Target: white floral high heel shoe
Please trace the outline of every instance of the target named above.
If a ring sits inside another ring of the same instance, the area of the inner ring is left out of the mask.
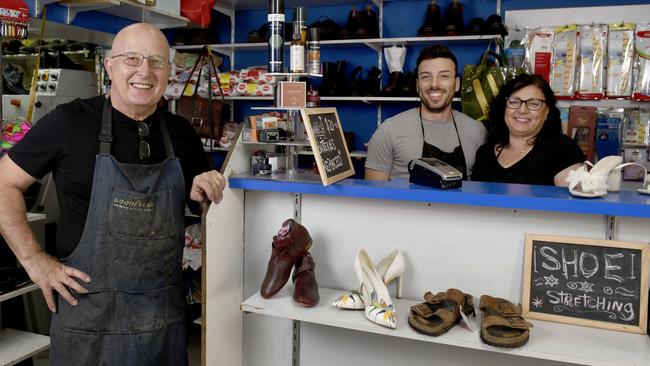
[[[569,172],[566,180],[569,184],[569,192],[574,196],[591,198],[605,196],[608,192],[617,192],[620,190],[621,176],[621,169],[628,166],[636,165],[642,167],[645,173],[645,166],[635,163],[626,163],[622,164],[623,158],[619,156],[608,156],[601,159],[594,165],[589,162],[585,162],[583,166],[576,170]],[[587,166],[591,166],[589,171]]]
[[[401,251],[397,249],[394,249],[375,266],[385,285],[387,286],[397,278],[397,283],[396,298],[402,298],[403,278],[403,274],[405,270],[405,261]],[[351,310],[361,310],[366,308],[360,294],[363,290],[361,288],[358,290],[353,290],[343,294],[333,301],[332,306],[339,308]],[[358,282],[362,283],[362,279],[360,277]]]
[[[380,276],[375,265],[365,249],[359,251],[355,261],[355,271],[357,271],[357,276],[362,279],[361,293],[361,297],[365,305],[365,315],[368,320],[379,325],[394,329],[397,324],[397,315],[393,306],[386,286]]]

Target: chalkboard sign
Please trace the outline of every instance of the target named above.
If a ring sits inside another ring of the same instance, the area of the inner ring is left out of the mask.
[[[303,120],[321,177],[323,185],[328,185],[345,178],[354,175],[354,171],[338,115],[335,108],[310,108],[301,110]]]
[[[647,332],[649,244],[558,236],[551,236],[527,234],[525,246],[523,312],[525,317],[643,334]]]

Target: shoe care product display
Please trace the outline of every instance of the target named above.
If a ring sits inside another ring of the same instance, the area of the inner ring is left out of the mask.
[[[533,325],[522,317],[522,308],[520,304],[516,306],[506,299],[496,298],[488,295],[484,295],[480,297],[481,324],[480,338],[483,342],[493,346],[505,348],[514,348],[522,346],[528,342],[530,331]]]
[[[299,28],[294,28],[293,38],[290,45],[290,63],[289,72],[294,73],[305,73],[305,43],[303,42],[301,34]]]
[[[319,298],[317,285],[314,274],[314,262],[309,252],[313,240],[306,228],[292,219],[287,219],[283,223],[281,228],[273,238],[271,256],[268,263],[266,274],[262,283],[260,291],[261,296],[267,299],[278,293],[287,282],[293,269],[294,293],[294,300],[304,306],[313,306],[318,303]]]
[[[0,6],[0,37],[26,38],[27,36],[29,24],[29,8],[24,0],[3,0]]]
[[[269,0],[268,14],[267,18],[268,32],[269,36],[268,41],[268,70],[272,73],[279,73],[283,71],[284,39],[284,24],[285,20],[284,7],[284,0]]]
[[[634,53],[634,24],[630,23],[623,23],[621,24],[610,24],[608,32],[608,48],[607,53],[608,57],[607,72],[607,98],[630,97],[632,94],[632,77]]]
[[[621,128],[624,124],[624,118],[625,116],[623,108],[610,108],[606,109],[600,109],[597,111],[596,134],[596,140],[595,144],[596,154],[597,158],[613,155],[617,155],[621,152],[620,139],[620,134]]]
[[[577,99],[602,99],[604,95],[604,64],[607,28],[603,25],[585,25],[578,27],[579,36],[578,43],[578,70],[576,92]]]
[[[573,139],[574,139],[585,155],[588,161],[594,161],[594,148],[595,140],[596,118],[597,108],[595,107],[572,105],[569,110],[569,119],[567,129],[567,135]]]
[[[464,318],[470,315],[475,316],[475,312],[472,295],[466,294],[457,289],[451,288],[444,292],[440,292],[435,295],[430,292],[424,293],[424,298],[425,302],[411,306],[408,321],[409,325],[416,331],[423,334],[433,336],[439,336],[445,333]]]
[[[376,265],[377,272],[387,287],[388,285],[396,279],[398,280],[397,285],[396,298],[402,298],[402,286],[403,274],[405,270],[405,261],[402,252],[396,249],[391,252]],[[365,285],[361,280],[359,290],[354,290],[343,294],[333,301],[332,306],[338,308],[353,310],[364,310],[366,306],[361,295],[365,291],[361,288]]]
[[[646,101],[650,101],[650,23],[636,23],[635,40],[635,66],[636,74],[633,95],[633,100]]]
[[[309,28],[308,32],[307,55],[307,73],[312,74],[321,74],[320,51],[320,47],[319,28]]]
[[[575,75],[577,56],[577,27],[574,23],[570,25],[556,27],[555,32],[552,61],[552,70],[549,83],[554,93],[558,99],[566,99],[572,97],[574,93]]]
[[[544,80],[549,81],[551,69],[551,59],[553,48],[554,31],[552,29],[545,27],[528,29],[526,36],[523,43],[526,49],[526,67],[529,72],[535,74],[540,75]]]

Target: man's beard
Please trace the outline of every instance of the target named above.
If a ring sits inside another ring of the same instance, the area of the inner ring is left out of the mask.
[[[427,98],[422,98],[422,96],[419,96],[421,103],[422,107],[429,112],[434,113],[441,113],[445,111],[451,104],[453,100],[453,94],[449,95],[448,95],[444,101],[443,105],[439,107],[434,106]],[[439,90],[433,90],[434,92]],[[447,91],[443,90],[441,91],[445,92]]]

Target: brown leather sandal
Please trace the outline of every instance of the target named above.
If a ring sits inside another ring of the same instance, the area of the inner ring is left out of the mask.
[[[497,347],[512,348],[518,347],[524,345],[529,340],[529,329],[534,326],[521,316],[522,310],[520,304],[516,306],[509,301],[501,298],[495,298],[488,295],[482,295],[480,301],[480,308],[482,315],[480,336],[484,343]]]
[[[451,288],[445,292],[441,292],[435,295],[430,292],[425,293],[424,297],[425,302],[410,306],[409,325],[418,332],[427,335],[434,336],[438,336],[446,332],[461,320],[461,316],[459,306],[463,306],[463,312],[468,316],[471,314],[475,316],[475,311],[473,303],[473,297],[457,289]]]

